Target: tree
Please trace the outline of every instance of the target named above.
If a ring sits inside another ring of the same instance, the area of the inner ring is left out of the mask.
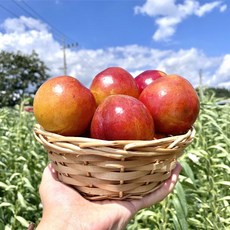
[[[211,92],[215,93],[215,96],[219,98],[230,98],[230,90],[226,88],[221,88],[209,87],[211,88],[207,88],[205,91],[208,93],[213,93]]]
[[[47,72],[49,69],[45,66],[44,62],[39,59],[38,54],[32,51],[32,54],[28,55],[23,54],[20,52],[15,53],[11,52],[1,51],[0,54],[0,107],[7,106],[12,106],[18,103],[22,98],[27,97],[32,97],[38,88],[45,80],[49,78]]]

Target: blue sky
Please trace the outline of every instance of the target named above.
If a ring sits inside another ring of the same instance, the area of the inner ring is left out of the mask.
[[[175,73],[184,76],[196,87],[200,82],[198,71],[202,70],[202,84],[230,88],[230,50],[229,39],[230,35],[229,24],[230,12],[229,1],[225,0],[118,0],[71,0],[0,0],[0,50],[14,51],[19,50],[25,53],[31,53],[34,49],[48,66],[52,76],[63,74],[63,59],[62,40],[64,36],[66,44],[79,43],[78,47],[66,49],[66,55],[68,67],[68,74],[79,78],[85,85],[89,85],[94,75],[108,66],[118,65],[130,71],[134,76],[147,69],[160,69],[169,74]]]

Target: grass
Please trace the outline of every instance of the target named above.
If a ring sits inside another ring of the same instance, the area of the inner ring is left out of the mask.
[[[0,121],[1,125],[0,132],[0,153],[1,151],[0,171],[0,229],[27,229],[29,222],[35,222],[41,217],[41,207],[38,192],[38,186],[40,182],[42,172],[47,162],[47,158],[44,150],[35,140],[32,133],[32,128],[35,122],[32,114],[28,113],[23,110],[23,104],[19,107],[13,108],[2,108],[0,112]]]
[[[186,150],[184,154],[179,160],[183,167],[180,177],[180,180],[173,193],[168,196],[164,201],[154,206],[139,211],[127,226],[127,230],[152,229],[166,230],[171,229],[181,230],[192,229],[227,229],[230,225],[230,208],[229,204],[230,200],[230,153],[230,105],[216,105],[217,100],[214,95],[204,95],[201,102],[201,110],[199,118],[195,125],[197,134],[194,141]],[[38,188],[43,170],[47,162],[47,156],[42,146],[33,137],[32,131],[35,121],[32,113],[25,112],[23,103],[15,108],[0,108],[0,151],[1,155],[0,166],[0,230],[17,229],[27,229],[28,225],[32,222],[37,224],[41,217],[42,209],[38,192]]]

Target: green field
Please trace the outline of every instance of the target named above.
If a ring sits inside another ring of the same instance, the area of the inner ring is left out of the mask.
[[[230,104],[222,105],[216,104],[217,100],[213,95],[205,96],[201,102],[201,109],[199,118],[195,124],[196,132],[196,137],[194,141],[186,150],[184,154],[179,160],[183,167],[180,177],[180,181],[177,185],[173,193],[166,199],[160,203],[147,209],[142,210],[132,219],[127,227],[128,230],[151,229],[159,229],[164,230],[179,229],[183,230],[190,229],[211,229],[223,230],[229,229],[230,223],[230,126]],[[47,163],[47,156],[42,146],[34,139],[32,131],[35,121],[32,113],[25,112],[23,104],[12,108],[0,108],[0,152],[1,156],[0,161],[0,230],[5,229],[26,229],[31,222],[38,224],[42,210],[38,192],[38,188],[43,170]]]

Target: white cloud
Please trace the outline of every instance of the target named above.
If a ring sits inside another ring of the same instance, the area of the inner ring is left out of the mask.
[[[230,88],[230,54],[226,54],[223,58],[221,63],[219,67],[216,71],[213,77],[214,81],[213,84],[216,84],[217,86]]]
[[[221,5],[223,4],[219,1],[213,1],[215,2],[207,3],[199,7],[195,12],[196,15],[200,17],[204,16],[206,13],[211,12],[214,8],[221,7],[222,7],[223,10],[223,6],[227,6],[225,5]]]
[[[217,71],[217,72],[219,75],[230,76],[230,54],[228,54],[224,56],[223,59],[223,60],[220,66]]]
[[[40,21],[22,16],[22,17],[18,18],[6,19],[1,26],[3,33],[0,33],[0,38],[1,40],[0,45],[0,49],[4,48],[8,50],[13,51],[18,47],[22,52],[29,53],[34,49],[38,49],[43,48],[39,51],[47,55],[45,47],[50,47],[52,53],[52,48],[56,49],[60,47],[60,46],[53,38],[52,34],[50,33],[46,24],[40,22]]]
[[[201,5],[198,0],[184,0],[183,3],[176,3],[180,1],[174,0],[148,0],[141,6],[136,6],[133,11],[137,14],[142,14],[147,15],[155,19],[155,24],[157,25],[157,29],[153,35],[153,39],[156,41],[167,41],[173,36],[176,31],[177,25],[179,24],[189,16],[194,15],[201,17],[210,12],[216,8],[219,8],[220,12],[224,12],[227,8],[227,5],[222,3],[222,1],[214,1]]]
[[[154,32],[153,38],[155,41],[166,40],[170,37],[173,36],[176,30],[176,25],[181,22],[180,18],[172,17],[164,17],[156,19],[156,23],[159,27],[155,33]]]
[[[29,18],[24,16],[21,16],[19,21],[18,18],[9,18],[5,20],[1,26],[6,32],[7,33],[15,32],[16,34],[17,32],[19,33],[27,31],[25,30],[47,31],[48,28],[47,25],[33,18]]]
[[[141,72],[148,69],[158,69],[164,71],[169,74],[178,74],[185,77],[196,87],[199,83],[199,70],[202,69],[203,75],[203,83],[212,86],[225,86],[230,88],[229,80],[230,66],[230,54],[220,57],[209,57],[201,51],[195,48],[176,50],[178,51],[153,49],[146,47],[135,45],[129,45],[121,47],[112,47],[105,49],[98,49],[94,50],[90,49],[66,49],[66,53],[68,69],[68,74],[78,78],[84,85],[89,86],[94,76],[100,71],[110,66],[120,66],[126,69],[132,73],[134,77]],[[61,45],[55,40],[45,24],[35,20],[34,21],[29,18],[19,18],[17,19],[9,19],[3,23],[4,32],[0,33],[0,50],[13,51],[19,50],[24,53],[30,54],[34,50],[38,53],[40,57],[50,69],[51,76],[63,75],[63,51]],[[13,26],[19,24],[22,29]]]
[[[173,14],[177,11],[177,8],[174,2],[174,0],[160,0],[162,1],[156,0],[147,0],[144,4],[143,6],[136,6],[134,9],[135,13],[139,13],[146,14],[153,17],[156,16],[167,16]]]
[[[220,12],[224,12],[227,8],[227,5],[222,5],[220,8]]]

